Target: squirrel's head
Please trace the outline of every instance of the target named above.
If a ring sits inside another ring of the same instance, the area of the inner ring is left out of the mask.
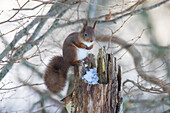
[[[82,36],[84,41],[89,42],[93,42],[95,39],[95,35],[94,30],[97,22],[96,20],[93,26],[93,27],[86,25],[88,24],[86,20],[86,24],[85,22],[81,31],[81,36]]]

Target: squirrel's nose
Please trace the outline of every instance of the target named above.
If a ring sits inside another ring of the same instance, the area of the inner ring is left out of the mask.
[[[90,40],[90,42],[93,42],[93,40]]]

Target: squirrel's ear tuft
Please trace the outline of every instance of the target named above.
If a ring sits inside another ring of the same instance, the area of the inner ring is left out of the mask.
[[[97,22],[98,21],[95,21],[93,27],[94,30]]]
[[[86,31],[88,23],[87,19],[83,24],[82,32]]]
[[[83,24],[84,27],[87,27],[88,23],[87,19]]]

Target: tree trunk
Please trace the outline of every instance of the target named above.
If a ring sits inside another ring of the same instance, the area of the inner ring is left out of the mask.
[[[119,65],[117,70],[116,62],[116,58],[115,57],[114,59],[112,54],[107,54],[106,57],[103,57],[102,51],[98,56],[98,62],[97,69],[101,71],[96,71],[98,72],[98,76],[102,76],[103,77],[99,77],[99,81],[101,83],[93,85],[83,82],[85,81],[81,79],[82,77],[82,73],[84,73],[84,69],[77,66],[74,67],[75,79],[74,77],[75,86],[74,91],[68,96],[64,99],[64,101],[66,105],[66,107],[69,113],[118,113],[120,109],[120,106],[122,102],[121,91],[121,70]],[[87,63],[90,64],[90,68],[93,68],[94,65],[95,67],[94,60],[95,62],[94,58],[91,57],[89,61],[93,61],[93,63]],[[104,79],[104,81],[102,80],[100,80],[100,79]],[[102,67],[103,69],[103,70],[101,69]],[[100,61],[99,59],[100,57]]]

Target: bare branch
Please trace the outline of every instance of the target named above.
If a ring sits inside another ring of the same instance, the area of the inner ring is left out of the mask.
[[[13,10],[18,10],[16,11],[21,10],[19,11],[28,10],[33,10],[43,5],[48,4],[54,4],[54,2],[44,2],[32,8],[24,8],[20,9],[16,8],[13,8]]]
[[[20,7],[20,9],[12,16],[7,20],[2,22],[0,22],[0,24],[2,24],[8,22],[17,15],[20,11],[30,0],[26,0],[28,1],[24,3],[22,7]]]
[[[140,53],[136,48],[135,46],[131,46],[129,47],[125,47],[125,48],[132,56],[135,64],[136,70],[139,74],[141,78],[148,82],[152,83],[162,88],[162,90],[170,95],[170,87],[166,81],[161,80],[153,76],[149,75],[148,76],[142,68],[137,68],[140,67],[141,67],[142,61],[142,57]],[[120,45],[123,47],[126,45],[128,45],[128,43],[122,39],[115,37],[106,36],[102,36],[100,37],[96,37],[96,40],[100,41],[104,41],[108,40],[108,42],[111,38],[111,41]]]
[[[7,88],[0,88],[0,90],[11,90],[19,88],[25,86],[30,86],[30,87],[39,85],[43,85],[45,83],[38,83],[34,84],[23,84],[15,87]]]
[[[133,14],[138,14],[143,12],[146,11],[156,8],[168,2],[170,0],[165,0],[163,1],[151,6],[138,9],[130,12],[122,15],[123,16],[119,16],[111,20],[105,21],[98,21],[98,23],[112,22],[116,22],[116,21],[121,19],[132,14],[135,15]]]
[[[40,23],[38,22],[45,20],[43,21],[47,21],[48,18],[36,18],[28,25],[26,25],[28,26],[18,32],[15,36],[11,43],[4,49],[6,50],[2,50],[4,51],[0,54],[0,61],[10,52],[8,51],[12,51],[11,50],[15,45],[25,34],[26,33],[38,23]],[[52,17],[56,16],[56,15],[58,12],[57,6],[61,5],[57,3],[53,5],[47,14],[47,17]]]
[[[107,21],[103,20],[98,20],[97,22],[98,24],[101,23],[106,23],[113,22],[114,23],[119,20],[132,14],[134,15],[137,14],[142,13],[142,12],[150,10],[158,7],[168,2],[170,0],[165,0],[163,1],[151,6],[142,8],[132,11],[128,13],[126,13],[113,19]],[[96,20],[96,18],[91,18],[93,19],[83,19],[77,20],[67,23],[58,25],[57,29],[58,28],[63,27],[70,25],[72,25],[78,23],[83,22],[87,20],[93,22],[95,22]]]
[[[138,83],[135,83],[134,81],[127,79],[127,80],[123,82],[123,86],[125,86],[125,84],[129,82],[136,86],[137,87],[142,91],[152,93],[158,94],[165,93],[167,92],[161,90],[158,88],[150,87],[152,88],[147,88],[143,86]]]
[[[7,74],[12,67],[16,60],[18,60],[23,54],[31,49],[36,45],[37,45],[49,34],[56,28],[56,24],[57,24],[59,20],[57,18],[56,20],[52,26],[50,27],[46,33],[36,40],[34,42],[34,40],[38,34],[42,27],[45,23],[48,20],[46,19],[42,19],[38,26],[37,27],[33,34],[25,44],[15,51],[15,53],[11,58],[8,64],[4,66],[1,72],[0,73],[0,80]],[[67,5],[66,7],[61,7],[59,11],[59,9],[57,10],[58,18],[62,17],[65,12],[69,9]],[[73,2],[71,2],[67,4],[70,4],[70,7],[76,3]],[[3,53],[2,55],[4,55]]]
[[[40,108],[36,111],[30,113],[37,113],[42,112],[40,111],[46,108],[53,107],[66,107],[63,105],[52,104],[52,105],[45,106]],[[60,109],[58,108],[58,110],[56,112]]]
[[[131,11],[129,10],[133,9],[132,12],[136,9],[136,7],[146,1],[147,0],[140,0],[138,1],[133,5],[126,9],[122,11],[114,13],[111,14],[112,17],[113,15],[113,17],[120,14],[124,14],[126,12]],[[93,18],[97,20],[103,18],[110,16],[109,15],[109,14],[105,14],[107,15],[103,15],[95,18]]]

